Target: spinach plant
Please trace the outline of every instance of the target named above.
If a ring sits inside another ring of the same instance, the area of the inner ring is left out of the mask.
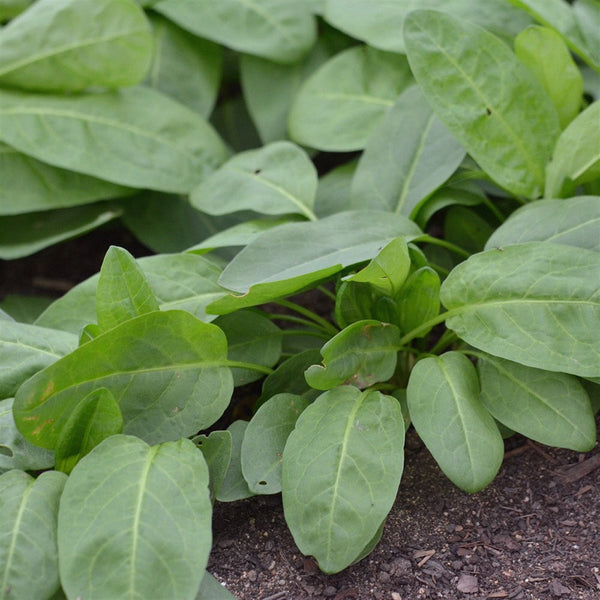
[[[600,406],[600,32],[600,6],[593,0],[538,2],[531,0],[459,0],[415,3],[357,0],[265,1],[14,0],[0,3],[0,99],[0,256],[6,260],[24,256],[118,218],[157,254],[136,260],[124,248],[109,247],[99,272],[42,309],[28,298],[6,299],[0,312],[0,598],[226,598],[231,596],[205,569],[210,552],[212,504],[281,492],[286,521],[301,552],[314,556],[325,572],[338,572],[367,555],[378,542],[402,477],[405,430],[412,425],[449,479],[471,493],[492,482],[503,460],[503,438],[516,431],[538,442],[587,452],[596,444],[595,413]],[[241,390],[256,390],[250,419],[235,418]]]

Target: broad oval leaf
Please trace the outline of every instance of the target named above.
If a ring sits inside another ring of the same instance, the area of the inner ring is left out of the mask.
[[[85,175],[62,169],[43,163],[0,142],[0,176],[3,184],[0,188],[0,215],[11,215],[69,207],[132,194],[131,189]]]
[[[558,114],[560,125],[563,129],[578,113],[581,107],[583,99],[583,77],[561,35],[548,28],[533,26],[527,28],[515,38],[515,52],[521,61],[529,67],[544,87],[553,102]]]
[[[210,214],[219,215],[246,209],[265,214],[277,214],[298,213],[310,219],[315,219],[312,209],[317,187],[317,171],[307,154],[299,147],[287,141],[278,141],[256,150],[247,151],[237,154],[209,176],[193,190],[190,197],[192,205],[202,211]]]
[[[216,101],[221,77],[222,65],[222,49],[218,45],[190,34],[168,20],[158,15],[151,15],[151,22],[153,27],[155,44],[153,60],[145,81],[146,85],[156,89],[171,97],[206,118],[210,115]]]
[[[220,486],[216,493],[216,499],[221,502],[232,502],[250,497],[255,494],[250,490],[242,472],[241,461],[241,449],[248,422],[243,420],[236,420],[226,429],[231,436],[232,441],[230,459],[226,473]]]
[[[412,370],[407,389],[407,401],[412,423],[444,473],[459,487],[469,492],[479,491],[491,482],[497,474],[503,459],[504,449],[502,438],[493,418],[481,402],[478,379],[474,365],[463,355],[456,352],[448,352],[439,357],[428,357],[419,361]]]
[[[405,53],[405,46],[402,34],[404,20],[409,12],[415,9],[426,8],[443,10],[465,20],[472,21],[499,35],[509,36],[522,30],[530,21],[526,14],[513,8],[503,0],[486,0],[484,4],[468,0],[326,0],[324,18],[337,28],[377,48],[394,52]]]
[[[352,183],[351,206],[355,208],[386,210],[409,216],[413,215],[422,201],[452,175],[464,158],[466,152],[434,114],[419,88],[415,85],[402,93],[395,104],[390,108],[368,140],[365,150],[360,159]]]
[[[597,433],[594,416],[588,395],[576,377],[562,373],[555,373],[529,367],[488,355],[478,355],[477,367],[481,384],[481,398],[483,403],[494,418],[510,428],[530,438],[547,445],[566,448],[581,452],[587,452],[594,448]]]
[[[378,382],[388,380],[393,374],[396,367],[398,351],[400,350],[400,332],[396,326],[373,320],[363,320],[351,324],[335,336],[322,347],[323,365],[312,365],[305,373],[306,380],[313,388],[327,390],[343,384],[353,385],[361,389],[368,387]]]
[[[576,117],[561,134],[557,141],[552,160],[547,166],[546,198],[562,197],[565,187],[568,193],[576,184],[585,183],[600,177],[600,100],[597,100]]]
[[[600,376],[600,338],[597,334],[597,324],[600,319],[600,298],[598,284],[600,280],[600,253],[570,246],[540,242],[531,242],[487,251],[473,256],[453,269],[441,287],[441,302],[450,311],[445,324],[468,343],[491,354],[529,366],[551,371],[565,372],[586,377]]]
[[[54,464],[54,453],[46,449],[41,448],[30,443],[23,437],[17,429],[14,421],[12,408],[14,399],[8,398],[0,401],[0,472],[16,469],[27,471],[50,469]]]
[[[140,82],[149,67],[152,51],[152,38],[148,21],[139,6],[131,0],[39,0],[29,9],[0,30],[0,83],[30,90],[63,91],[78,91],[91,86],[99,86],[113,88],[135,85]]]
[[[137,262],[141,267],[162,310],[177,309],[186,310],[198,318],[207,321],[215,318],[206,315],[205,310],[206,305],[225,294],[225,290],[216,283],[221,271],[217,265],[203,257],[191,254],[166,254],[139,258]],[[99,275],[97,274],[73,288],[63,296],[52,303],[37,319],[36,324],[63,330],[78,334],[87,324],[96,320],[96,294]]]
[[[115,246],[111,246],[104,257],[99,276],[96,295],[97,299],[97,307],[98,324],[101,332],[106,331],[132,318],[151,312],[159,310],[159,305],[151,290],[144,274],[132,255],[125,249]]]
[[[0,513],[0,596],[1,600],[39,598],[50,598],[60,587],[58,565],[56,530],[59,501],[67,478],[64,474],[53,471],[44,473],[35,479],[23,471],[12,470],[0,476],[0,499],[2,506]]]
[[[201,454],[192,442],[186,439],[150,447],[138,438],[118,435],[106,439],[81,461],[70,475],[61,498],[58,520],[58,543],[61,582],[68,598],[175,598],[183,600],[194,600],[203,576],[211,546],[211,505],[208,492],[208,470]]]
[[[292,105],[288,121],[290,137],[298,143],[322,150],[333,151],[348,151],[362,149],[371,133],[380,121],[388,108],[394,104],[396,98],[404,88],[413,81],[405,57],[376,50],[367,46],[350,48],[338,54],[325,63],[303,83]]]
[[[0,327],[0,353],[2,357],[0,364],[0,399],[12,397],[23,382],[36,373],[59,359],[73,350],[77,347],[77,339],[75,335],[62,331],[13,321],[3,320]]]
[[[281,474],[284,449],[288,438],[295,426],[297,419],[310,403],[308,398],[288,393],[282,393],[274,396],[261,405],[247,426],[241,446],[241,467],[244,478],[248,483],[249,490],[257,494],[273,494],[281,492]]]
[[[542,241],[579,247],[600,252],[600,196],[582,196],[563,200],[543,200],[523,206],[513,213],[492,235],[487,241],[485,249],[500,248],[508,245],[534,241]]]
[[[552,102],[539,83],[533,80],[530,72],[501,40],[478,26],[437,11],[418,10],[413,12],[406,18],[404,32],[408,58],[413,73],[435,113],[493,180],[514,194],[535,198],[542,194],[545,181],[545,167],[559,132],[558,118]]]
[[[301,552],[315,557],[323,571],[330,573],[341,571],[359,557],[375,535],[394,502],[403,469],[404,424],[399,403],[396,399],[374,391],[360,392],[356,387],[344,386],[324,393],[301,414],[284,450],[282,480],[283,503],[286,521]]]
[[[219,328],[202,322],[183,310],[149,313],[125,322],[81,346],[59,361],[35,375],[19,388],[14,405],[15,422],[25,438],[42,447],[53,448],[63,426],[76,405],[84,400],[87,394],[102,387],[110,390],[121,409],[124,421],[124,432],[136,435],[151,443],[187,437],[212,424],[219,418],[229,402],[233,388],[231,371],[225,366],[227,349],[225,336]]]
[[[306,2],[291,2],[287,0],[254,0],[250,2],[243,0],[205,0],[199,3],[194,0],[161,0],[153,5],[153,9],[161,13],[182,27],[198,36],[212,40],[235,50],[264,57],[282,63],[292,63],[298,61],[310,48],[316,40],[316,22]]]
[[[101,388],[90,393],[78,404],[73,409],[61,430],[55,447],[56,469],[69,475],[79,460],[105,439],[115,434],[121,433],[123,426],[123,419],[120,409],[113,396],[108,390]]]
[[[142,86],[117,91],[74,96],[36,95],[0,90],[0,139],[24,153],[55,166],[94,176],[124,185],[174,192],[188,193],[205,176],[225,160],[227,152],[223,142],[212,127],[196,113],[160,93]]]

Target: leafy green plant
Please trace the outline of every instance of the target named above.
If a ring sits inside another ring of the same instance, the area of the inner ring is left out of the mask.
[[[0,311],[0,539],[0,598],[226,598],[231,596],[205,569],[211,546],[211,504],[281,492],[287,522],[301,552],[313,555],[325,572],[338,572],[367,555],[378,542],[403,474],[405,430],[413,426],[446,475],[462,489],[475,493],[493,481],[503,459],[502,437],[514,431],[545,444],[586,452],[595,446],[600,377],[600,32],[589,24],[600,18],[600,6],[592,0],[539,2],[514,0],[424,2],[418,11],[411,2],[258,0],[254,3],[174,0],[42,0],[0,2],[0,116],[0,258],[19,258],[118,218],[157,255],[136,259],[123,248],[109,247],[99,273],[50,303],[7,298]],[[251,401],[252,418],[241,420],[237,405]]]

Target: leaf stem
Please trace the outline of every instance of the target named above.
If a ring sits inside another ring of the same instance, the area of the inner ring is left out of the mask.
[[[239,361],[226,360],[223,364],[226,366],[233,368],[238,368],[247,369],[260,372],[264,374],[269,375],[273,373],[275,369],[258,364]]]
[[[445,321],[448,317],[448,316],[453,314],[453,311],[446,311],[427,321],[406,334],[399,341],[398,346],[403,346],[407,344],[420,334],[426,331],[432,327]]]
[[[320,328],[332,335],[335,335],[339,332],[338,329],[329,322],[312,311],[300,305],[286,299],[282,299],[275,302],[278,304],[296,312],[302,315],[316,324],[320,326]]]
[[[329,298],[334,301],[336,300],[336,295],[323,285],[321,285],[316,288]]]
[[[298,335],[316,337],[323,339],[327,341],[332,337],[327,333],[322,331],[318,331],[313,329],[283,329],[281,332],[282,335]]]
[[[443,247],[455,253],[456,254],[465,258],[469,258],[471,256],[469,252],[460,247],[445,240],[428,235],[424,235],[417,240],[420,241]]]

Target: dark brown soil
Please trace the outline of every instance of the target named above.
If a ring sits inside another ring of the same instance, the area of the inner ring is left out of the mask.
[[[328,576],[321,573],[311,558],[301,556],[284,522],[280,497],[258,497],[231,504],[216,504],[214,515],[214,548],[208,568],[241,600],[298,600],[316,598],[339,600],[503,599],[526,600],[600,600],[600,447],[587,455],[544,447],[513,437],[502,469],[493,484],[479,494],[469,495],[455,488],[440,471],[428,452],[413,434],[409,438],[406,466],[397,501],[388,519],[382,540],[370,556],[342,573]],[[109,243],[125,246],[137,257],[148,252],[128,234],[112,227],[44,251],[32,257],[12,262],[0,261],[0,299],[9,292],[56,296],[98,270]]]

